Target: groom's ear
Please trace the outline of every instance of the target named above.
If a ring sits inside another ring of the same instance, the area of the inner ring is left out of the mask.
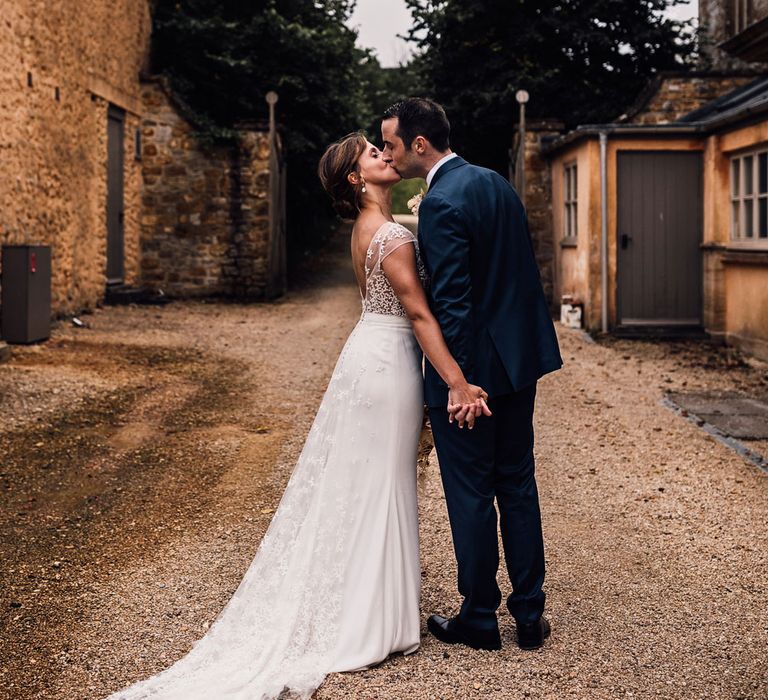
[[[428,142],[426,140],[423,136],[416,136],[411,144],[411,148],[419,155],[423,155],[426,151]]]

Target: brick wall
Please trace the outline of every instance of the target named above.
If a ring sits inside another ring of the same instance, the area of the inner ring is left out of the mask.
[[[106,153],[107,111],[110,102],[126,109],[125,170],[125,238],[127,282],[138,276],[140,167],[133,159],[133,130],[138,128],[139,73],[146,61],[151,24],[147,0],[98,0],[92,3],[50,2],[43,0],[3,0],[0,27],[0,155],[3,176],[0,180],[0,243],[32,243],[52,246],[52,298],[54,314],[70,313],[93,306],[103,297],[106,277]]]
[[[172,94],[161,79],[145,82],[142,92],[144,118],[142,123],[143,211],[141,223],[142,281],[152,287],[161,289],[169,296],[206,296],[215,295],[258,299],[268,296],[269,231],[269,177],[270,142],[267,130],[243,129],[236,144],[203,145],[197,137],[194,124],[173,101]]]

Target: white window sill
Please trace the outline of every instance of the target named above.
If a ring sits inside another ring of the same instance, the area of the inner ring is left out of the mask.
[[[726,250],[743,251],[747,252],[748,251],[768,251],[768,238],[748,240],[731,240],[724,246]]]

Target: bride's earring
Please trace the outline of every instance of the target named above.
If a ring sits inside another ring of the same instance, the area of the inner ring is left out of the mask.
[[[366,193],[366,190],[365,181],[362,181],[362,190],[361,188],[362,193]]]

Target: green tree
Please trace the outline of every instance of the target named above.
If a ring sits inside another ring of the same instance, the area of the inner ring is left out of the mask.
[[[344,24],[355,6],[352,0],[156,0],[153,31],[153,69],[168,76],[179,98],[195,113],[207,137],[227,138],[238,122],[264,121],[268,113],[264,95],[272,89],[281,96],[276,110],[285,141],[289,182],[287,203],[290,248],[294,262],[301,251],[322,241],[333,227],[332,211],[315,175],[319,158],[328,143],[370,121],[372,114],[366,102],[366,88],[362,69],[370,60],[369,54],[355,47],[356,34]]]
[[[395,102],[418,92],[420,74],[415,69],[416,64],[412,62],[408,64],[390,68],[382,68],[374,54],[369,54],[360,66],[359,73],[365,92],[365,102],[371,118],[362,127],[372,142],[381,145],[381,116],[386,108]],[[411,214],[406,202],[427,184],[421,179],[403,180],[393,188],[392,209],[394,214]]]
[[[667,6],[680,4],[680,0],[479,0],[406,0],[415,21],[409,37],[420,47],[419,66],[425,91],[444,105],[452,122],[452,146],[474,161],[507,173],[507,155],[518,111],[514,92],[525,88],[531,96],[526,112],[533,118],[560,118],[568,126],[612,120],[630,105],[648,81],[658,71],[684,68],[693,61],[694,35],[688,24],[670,20],[661,14]]]
[[[414,62],[396,67],[386,68],[381,67],[375,55],[369,54],[361,64],[359,70],[359,77],[363,86],[365,103],[370,115],[369,121],[361,126],[373,142],[379,144],[381,140],[380,126],[381,116],[386,108],[394,102],[405,98],[418,92],[420,75],[416,70]]]

